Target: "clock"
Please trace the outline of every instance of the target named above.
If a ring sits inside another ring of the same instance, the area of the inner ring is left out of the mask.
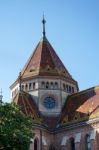
[[[44,101],[44,106],[48,109],[53,109],[55,106],[55,100],[51,97],[49,96],[45,98]]]

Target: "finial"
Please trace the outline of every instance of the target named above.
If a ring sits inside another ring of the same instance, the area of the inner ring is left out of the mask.
[[[2,90],[1,88],[0,95],[0,102],[2,102],[2,98],[3,98],[2,94]]]
[[[46,34],[45,29],[45,25],[46,21],[44,17],[44,13],[43,16],[43,21],[42,19],[43,27],[43,37],[45,37],[45,32]]]
[[[19,73],[19,91],[21,91],[21,70]]]

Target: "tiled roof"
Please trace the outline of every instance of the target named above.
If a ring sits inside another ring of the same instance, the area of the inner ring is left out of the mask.
[[[79,122],[86,121],[90,120],[91,119],[99,117],[99,87],[94,87],[96,88],[91,88],[87,90],[73,94],[69,96],[68,97],[66,102],[64,106],[60,115],[61,116],[56,117],[50,116],[44,116],[41,114],[40,113],[36,104],[33,98],[30,94],[27,93],[22,91],[17,94],[14,98],[13,101],[19,105],[23,113],[32,117],[34,125],[38,125],[43,127],[51,131],[56,130],[57,125],[59,128],[64,127],[68,126],[66,125],[71,125]]]
[[[84,121],[85,119],[86,121],[93,118],[99,117],[99,88],[98,86],[94,88],[91,88],[87,90],[74,94],[70,96],[68,96],[67,100],[63,108],[62,113],[61,115],[59,124],[62,126],[63,126],[75,123]]]
[[[29,94],[23,91],[21,91],[14,97],[13,102],[14,102],[18,105],[23,113],[27,115],[32,117],[33,121],[34,126],[35,125],[39,125],[46,128],[46,129],[53,130],[56,126],[58,119],[58,117],[48,117],[48,116],[46,117],[42,115],[41,115],[35,102],[32,96]]]
[[[36,76],[57,76],[66,78],[70,80],[74,81],[69,73],[58,56],[49,42],[46,37],[43,37],[39,43],[38,44],[33,53],[26,64],[23,70],[22,71],[22,79],[26,78],[30,78]]]

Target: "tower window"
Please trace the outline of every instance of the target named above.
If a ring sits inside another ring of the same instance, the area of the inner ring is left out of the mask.
[[[43,88],[45,88],[45,83],[46,82],[42,81],[41,86]]]
[[[74,93],[74,87],[72,87],[72,93]]]
[[[69,88],[67,84],[66,87],[66,91],[69,92]]]
[[[35,89],[35,82],[33,82],[33,89]]]
[[[65,84],[63,84],[63,90],[67,89],[66,88]]]
[[[55,82],[55,88],[58,88],[58,84],[59,83]]]
[[[28,89],[28,85],[26,83],[25,87],[25,91],[29,90]]]
[[[53,82],[51,82],[50,85],[51,89],[55,88],[54,87]]]
[[[50,88],[49,87],[49,82],[46,82],[46,89]]]
[[[24,85],[22,85],[21,89],[22,87],[22,91],[24,91]]]
[[[29,90],[31,90],[31,86],[32,87],[30,82],[29,85]]]
[[[69,86],[69,91],[71,94],[71,86]]]

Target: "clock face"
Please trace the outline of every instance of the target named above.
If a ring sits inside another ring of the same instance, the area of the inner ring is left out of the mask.
[[[55,107],[55,100],[51,97],[49,96],[45,98],[44,101],[44,105],[47,109],[51,109]]]

